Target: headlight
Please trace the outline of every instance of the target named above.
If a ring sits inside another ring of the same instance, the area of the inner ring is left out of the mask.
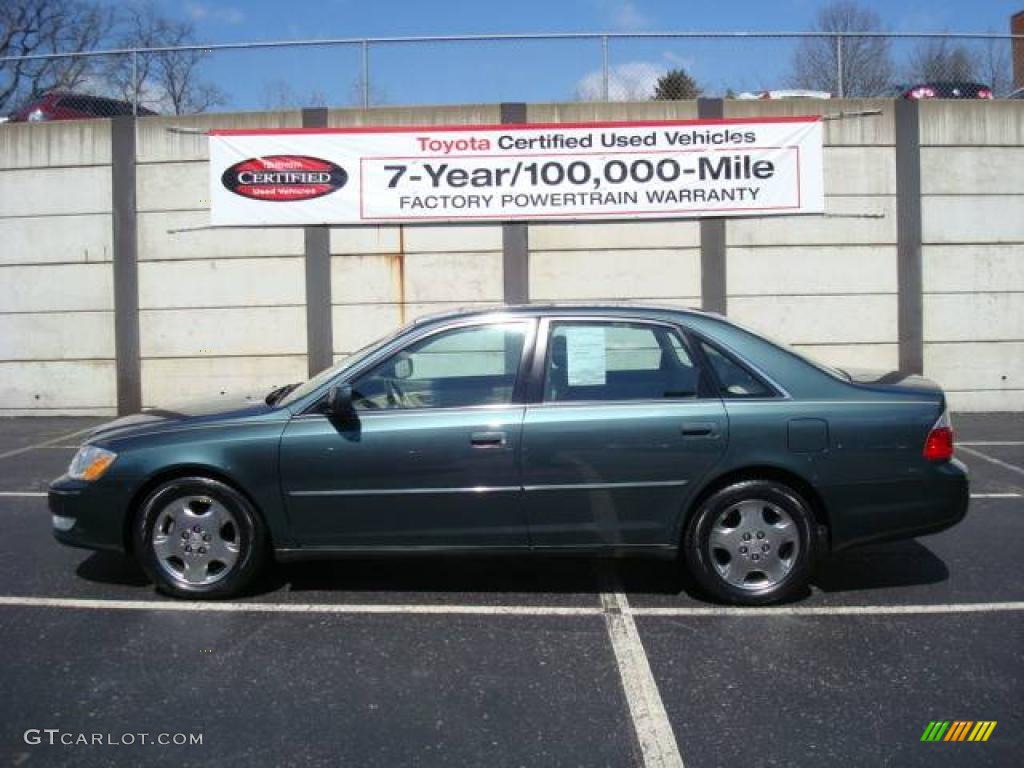
[[[92,481],[99,479],[109,468],[116,458],[117,454],[99,447],[90,445],[84,445],[78,450],[69,467],[68,474],[73,479]]]

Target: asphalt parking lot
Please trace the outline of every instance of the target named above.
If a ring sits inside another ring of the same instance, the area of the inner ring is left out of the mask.
[[[812,592],[801,602],[770,609],[722,609],[698,599],[670,563],[624,561],[602,564],[572,559],[365,560],[279,567],[257,594],[231,604],[193,604],[160,597],[131,564],[117,557],[67,549],[53,542],[43,490],[68,465],[80,431],[98,420],[51,418],[0,421],[0,633],[2,644],[0,753],[6,765],[476,765],[501,766],[1020,765],[1024,726],[1024,413],[955,418],[960,456],[972,470],[972,502],[967,520],[950,531],[918,540],[873,546],[840,555],[819,567]],[[920,742],[926,726],[933,720],[998,721],[988,742]],[[126,744],[125,734],[202,734],[201,745]],[[121,744],[61,744],[61,735],[97,734]],[[39,744],[26,743],[26,731],[40,732]],[[45,729],[59,730],[52,746]]]

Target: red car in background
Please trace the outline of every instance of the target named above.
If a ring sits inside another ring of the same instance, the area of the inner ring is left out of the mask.
[[[104,118],[126,115],[155,115],[153,111],[140,106],[133,110],[133,105],[127,101],[70,92],[50,92],[29,102],[10,115],[10,122],[24,122]]]
[[[990,100],[994,98],[992,90],[989,86],[980,83],[961,81],[936,81],[897,86],[893,91],[895,96],[913,100],[937,98],[942,99],[983,99]]]

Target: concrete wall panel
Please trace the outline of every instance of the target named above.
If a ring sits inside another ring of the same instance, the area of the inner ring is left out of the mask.
[[[0,264],[32,264],[81,262],[86,263],[111,261],[112,256],[112,223],[110,214],[89,214],[83,215],[52,217],[48,216],[0,218]]]
[[[138,217],[139,261],[173,259],[274,257],[303,254],[305,249],[302,228],[230,229],[209,229],[209,214],[202,211],[181,212],[159,212],[141,213]]]
[[[869,293],[895,293],[897,288],[896,263],[896,246],[805,246],[784,248],[762,247],[754,248],[734,247],[729,249],[727,264],[727,286],[730,295],[840,294]]]
[[[73,312],[60,313],[0,314],[0,360],[61,360],[114,359],[113,312]]]
[[[10,123],[0,126],[0,168],[7,169],[109,165],[111,161],[111,124],[109,120],[78,120],[47,123]]]
[[[969,342],[1000,341],[1024,341],[1024,293],[978,293],[974,294],[925,294],[924,299],[924,338],[926,342],[964,341]]]
[[[88,310],[113,310],[112,268],[109,263],[92,264],[71,264],[28,266],[0,266],[0,312],[50,312]]]
[[[306,354],[306,331],[305,310],[300,307],[264,307],[258,308],[147,310],[140,311],[141,354],[143,358],[160,357],[201,357],[287,355]]]
[[[143,400],[146,407],[163,407],[192,400],[212,400],[223,398],[227,407],[247,397],[259,402],[272,389],[307,378],[305,355],[265,357],[209,357],[185,359],[151,359],[142,361]]]
[[[111,211],[111,172],[109,166],[90,166],[84,167],[0,170],[0,216],[34,216],[103,213]]]
[[[115,381],[115,365],[113,361],[93,361],[65,360],[41,362],[20,362],[0,361],[0,412],[10,416],[19,413],[78,413],[87,412],[112,414],[116,402]]]
[[[897,304],[895,295],[847,296],[732,297],[729,301],[729,316],[770,336],[792,344],[820,344],[883,343],[896,341]]]
[[[894,197],[875,197],[826,197],[826,216],[770,216],[755,218],[737,218],[729,221],[726,236],[729,246],[765,245],[770,246],[809,245],[887,245],[896,243],[896,205]]]
[[[144,262],[139,265],[139,301],[141,309],[197,307],[305,305],[304,261],[299,257],[279,258]]]
[[[925,196],[922,200],[923,243],[963,243],[967,244],[984,243],[1024,243],[1024,195],[975,195]]]
[[[946,292],[1024,292],[1024,244],[1001,244],[997,245],[932,245],[923,247],[923,284],[925,293]]]
[[[698,250],[689,248],[680,250],[582,251],[533,251],[530,256],[530,296],[536,300],[622,299],[656,299],[674,297],[696,297],[700,295],[700,255]]]

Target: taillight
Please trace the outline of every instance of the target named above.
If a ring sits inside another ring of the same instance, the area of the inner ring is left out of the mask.
[[[986,88],[983,88],[978,90],[977,98],[982,99],[993,99],[993,94],[991,90]]]
[[[954,435],[948,410],[945,410],[933,426],[925,441],[923,449],[923,457],[930,461],[940,462],[952,459],[954,452]]]
[[[910,98],[914,99],[935,98],[935,92],[933,88],[925,86],[921,86],[912,89],[909,93]]]

